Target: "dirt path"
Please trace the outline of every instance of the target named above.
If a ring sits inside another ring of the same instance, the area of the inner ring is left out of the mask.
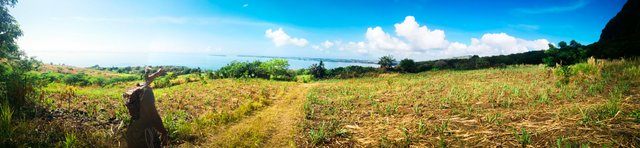
[[[276,100],[268,107],[258,112],[254,115],[245,119],[230,127],[213,138],[214,139],[224,139],[224,141],[215,141],[212,146],[219,147],[296,147],[294,139],[296,135],[302,131],[301,123],[304,119],[304,114],[303,105],[306,100],[306,95],[307,90],[316,84],[303,84],[293,88],[283,97]]]

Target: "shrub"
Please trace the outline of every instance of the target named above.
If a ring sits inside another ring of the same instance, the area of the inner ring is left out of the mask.
[[[283,59],[272,59],[267,61],[260,64],[259,69],[260,69],[266,73],[266,75],[269,75],[269,79],[274,80],[292,80],[293,74],[295,72],[290,72],[288,68],[289,64],[287,60]]]
[[[74,85],[86,86],[86,85],[90,84],[89,80],[87,78],[86,74],[82,73],[78,73],[76,74],[68,74],[64,76],[62,80],[65,84]]]
[[[309,73],[310,73],[316,78],[321,79],[325,77],[326,73],[327,70],[325,69],[324,64],[321,60],[320,63],[316,65],[316,64],[311,65],[311,67],[309,69]]]
[[[313,78],[315,78],[311,75],[299,75],[297,76],[296,77],[296,81],[298,82],[307,83],[313,81]]]
[[[250,62],[246,62],[232,61],[232,62],[223,67],[216,71],[218,72],[216,73],[220,73],[222,77],[227,78],[268,78],[268,75],[261,69],[258,67],[263,63],[259,61]]]
[[[562,66],[569,65],[570,65],[584,61],[587,57],[587,47],[580,44],[575,41],[572,40],[570,45],[568,46],[567,47],[566,42],[563,41],[559,43],[560,47],[561,48],[557,48],[551,44],[549,44],[549,48],[544,53],[548,55],[543,60],[546,65],[550,67],[554,66],[557,64]]]
[[[438,60],[440,61],[436,61],[433,66],[433,68],[439,69],[443,69],[447,68],[448,65],[447,62],[446,62],[443,60]]]
[[[265,62],[258,61],[250,62],[244,62],[234,61],[230,63],[216,71],[220,77],[227,78],[260,78],[274,80],[281,80],[288,81],[293,80],[296,72],[288,69],[289,65],[287,60],[281,59],[272,59]]]
[[[377,73],[378,71],[377,69],[372,67],[354,66],[348,66],[346,67],[340,67],[328,70],[327,73],[327,77],[336,78],[350,78],[361,77],[366,75],[369,73]]]
[[[401,60],[397,68],[400,72],[407,72],[412,73],[417,72],[417,66],[414,60],[405,58],[406,59]]]
[[[139,80],[139,77],[135,76],[120,76],[122,77],[117,77],[111,78],[107,80],[106,80],[104,85],[112,84],[122,82],[128,82],[130,81]]]
[[[152,82],[154,86],[154,88],[161,88],[168,87],[172,86],[171,79],[173,77],[172,74],[169,74],[169,75],[161,77],[157,79]]]

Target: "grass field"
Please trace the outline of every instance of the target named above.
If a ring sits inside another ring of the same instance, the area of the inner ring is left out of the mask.
[[[185,80],[170,87],[155,89],[158,108],[170,135],[173,147],[405,147],[483,147],[494,146],[517,147],[521,146],[552,147],[560,146],[627,147],[640,146],[640,60],[616,61],[590,61],[564,69],[532,65],[514,66],[502,69],[490,69],[463,71],[434,71],[415,74],[383,74],[376,77],[319,81],[308,83],[287,82],[252,79]],[[103,86],[75,87],[53,82],[42,90],[41,108],[32,109],[36,116],[19,118],[12,121],[16,127],[14,136],[17,141],[24,141],[24,146],[54,146],[77,145],[84,147],[115,147],[124,145],[123,135],[129,117],[120,95],[138,82],[126,82]],[[118,75],[107,72],[90,72],[105,75]]]

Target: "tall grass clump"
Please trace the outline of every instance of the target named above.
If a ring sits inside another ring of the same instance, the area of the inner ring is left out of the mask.
[[[74,148],[78,147],[77,145],[78,141],[76,135],[73,133],[68,133],[65,135],[65,139],[62,144],[62,147],[67,148]]]
[[[7,142],[10,142],[12,135],[13,137],[14,130],[11,123],[12,122],[12,118],[13,112],[7,102],[5,100],[0,107],[0,144],[5,145],[9,143]]]

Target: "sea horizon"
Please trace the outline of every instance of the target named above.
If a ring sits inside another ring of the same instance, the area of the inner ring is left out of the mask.
[[[356,59],[327,58],[313,57],[303,57],[289,56],[285,57],[279,56],[253,55],[237,55],[217,54],[195,53],[169,53],[165,52],[143,53],[111,52],[61,52],[39,51],[27,52],[27,56],[32,57],[46,64],[61,64],[80,67],[89,67],[97,65],[101,67],[116,67],[139,66],[183,66],[191,68],[200,68],[204,70],[216,70],[234,61],[239,61],[243,62],[252,61],[265,61],[278,58],[282,59],[286,59],[289,63],[291,69],[298,69],[307,68],[313,64],[317,64],[322,60],[326,68],[332,68],[350,66],[361,66],[376,67],[375,61],[370,60]]]

